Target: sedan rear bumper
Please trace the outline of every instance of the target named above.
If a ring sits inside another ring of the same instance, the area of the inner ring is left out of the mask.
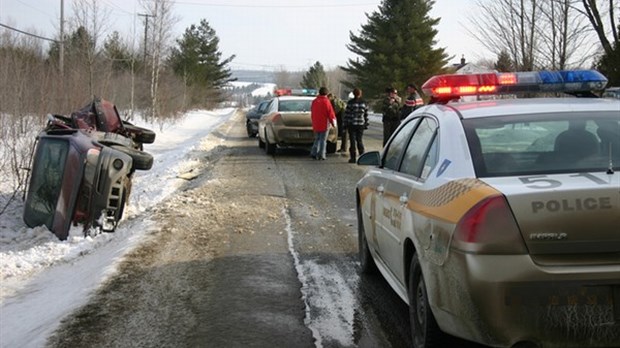
[[[276,141],[278,144],[293,145],[312,145],[314,141],[314,133],[311,128],[303,127],[296,128],[294,127],[288,127],[284,128],[275,128],[276,136]],[[332,127],[329,131],[327,138],[327,141],[336,143],[337,139],[337,129]]]
[[[546,347],[616,347],[620,346],[620,266],[616,265],[564,268],[541,267],[533,263],[528,255],[483,255],[465,254],[452,250],[451,257],[441,269],[430,276],[434,281],[434,291],[430,289],[433,311],[442,330],[464,338],[495,346],[510,347],[519,342],[530,341]]]

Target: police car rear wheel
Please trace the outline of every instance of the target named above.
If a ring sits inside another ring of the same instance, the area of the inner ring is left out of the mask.
[[[420,264],[416,254],[414,254],[411,261],[409,274],[408,285],[409,312],[411,329],[414,348],[424,348],[443,347],[443,339],[445,335],[439,328],[429,305],[425,282],[421,270]]]
[[[276,151],[276,144],[274,143],[275,144],[270,143],[268,138],[266,134],[265,136],[265,143],[266,153],[269,155],[274,155]]]

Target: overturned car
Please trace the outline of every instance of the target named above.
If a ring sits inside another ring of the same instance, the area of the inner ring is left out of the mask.
[[[96,97],[90,104],[68,117],[60,115],[48,115],[47,126],[37,135],[36,146],[32,160],[32,169],[27,192],[23,218],[27,226],[32,227],[44,225],[61,240],[67,239],[71,225],[83,224],[85,234],[94,229],[112,233],[123,215],[123,211],[131,190],[132,175],[137,170],[150,170],[153,163],[153,156],[141,150],[144,143],[153,143],[156,134],[147,129],[134,126],[122,121],[114,105],[110,102]]]

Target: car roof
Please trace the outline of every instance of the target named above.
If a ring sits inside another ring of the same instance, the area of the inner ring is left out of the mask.
[[[602,98],[582,98],[568,97],[566,98],[533,98],[511,99],[503,99],[468,102],[454,102],[443,105],[441,104],[432,104],[439,108],[448,108],[439,111],[446,112],[449,108],[453,112],[457,112],[463,119],[528,114],[563,113],[586,112],[608,112],[620,110],[620,101]]]

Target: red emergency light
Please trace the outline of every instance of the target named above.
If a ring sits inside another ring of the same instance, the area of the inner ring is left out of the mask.
[[[603,89],[607,83],[606,77],[594,70],[564,70],[562,71],[538,71],[501,73],[453,74],[433,76],[423,84],[422,90],[431,97],[431,101],[447,101],[466,96],[495,95],[503,94],[563,92],[576,94]]]

